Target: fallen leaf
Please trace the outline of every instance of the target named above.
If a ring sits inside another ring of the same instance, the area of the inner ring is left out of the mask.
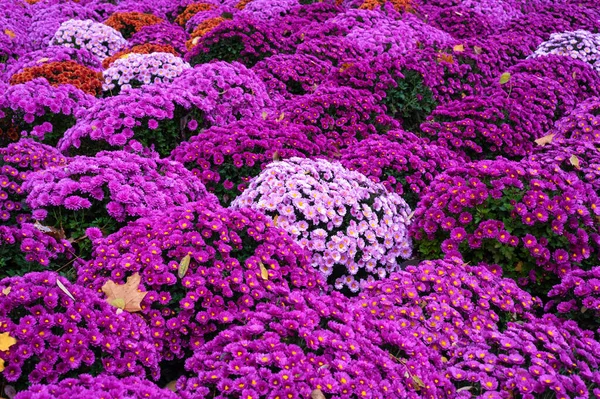
[[[125,284],[119,285],[110,280],[105,283],[102,287],[102,291],[107,295],[107,302],[113,306],[131,313],[141,311],[140,303],[148,293],[146,292],[141,292],[138,290],[141,278],[138,272],[133,275],[128,277]]]
[[[311,392],[311,399],[326,399],[324,395],[320,389],[316,389]]]
[[[468,391],[472,389],[474,387],[470,386],[464,386],[466,387],[462,387],[458,389],[457,388],[457,392],[466,391]]]
[[[582,312],[580,313],[585,313],[588,309],[584,306],[582,306],[580,310]]]
[[[482,54],[483,50],[483,48],[479,46],[474,46],[473,49],[475,54],[479,55]]]
[[[35,62],[38,63],[43,63],[49,61],[49,58],[45,57],[39,59]]]
[[[0,358],[0,372],[4,371],[5,367],[5,363],[3,359]]]
[[[279,215],[275,215],[274,219],[273,217],[274,226],[276,226],[277,228],[277,226]]]
[[[65,232],[62,228],[59,230],[55,228],[50,226],[45,226],[38,222],[40,221],[36,221],[33,226],[38,230],[56,239],[57,240],[61,240],[66,238]]]
[[[579,160],[577,156],[575,155],[571,155],[571,156],[569,159],[570,164],[576,168],[577,169],[581,169]]]
[[[259,265],[260,269],[261,277],[263,280],[268,280],[269,275],[267,270],[263,263],[259,261]]]
[[[278,118],[276,120],[277,122],[281,122],[284,118],[285,115],[283,111]]]
[[[515,271],[520,272],[522,271],[523,263],[524,262],[518,262],[516,266],[515,267]]]
[[[263,111],[261,115],[262,119],[265,120],[266,120],[268,115],[266,111]]]
[[[449,360],[445,357],[443,355],[441,359],[443,363],[447,363]]]
[[[452,55],[450,54],[443,53],[439,53],[438,56],[438,61],[442,61],[447,62],[452,64],[454,63],[454,59]]]
[[[5,333],[0,334],[0,351],[6,351],[12,346],[16,344],[17,340],[13,337],[11,337],[9,332],[5,332]]]
[[[184,256],[179,265],[178,270],[178,275],[180,279],[183,279],[187,272],[189,268],[189,266],[191,259],[191,255],[189,254],[185,256]]]
[[[164,388],[169,390],[173,392],[176,392],[177,390],[176,386],[177,382],[177,380],[172,380],[174,381],[170,381]]]
[[[0,292],[6,296],[11,292],[11,288],[10,286],[5,288]]]
[[[465,50],[464,45],[462,44],[458,44],[460,45],[456,45],[453,47],[453,51],[456,52],[464,52]]]
[[[408,221],[409,221],[414,217],[415,213],[414,209],[408,216]]]
[[[70,298],[74,301],[75,301],[75,299],[73,295],[71,293],[64,285],[61,281],[57,279],[56,282],[57,285],[61,291],[62,291]]]
[[[5,29],[4,32],[11,40],[15,38],[16,36],[16,35],[13,31],[9,29]]]
[[[424,387],[426,386],[420,377],[419,377],[415,375],[411,375],[412,380],[413,380],[419,389]]]
[[[535,140],[535,143],[540,146],[544,146],[544,145],[552,143],[552,141],[556,134],[554,133],[552,133]]]
[[[511,76],[512,75],[508,72],[504,72],[500,77],[500,84],[504,84],[508,82],[510,80]]]
[[[278,150],[276,150],[273,154],[273,161],[280,161],[280,155]]]
[[[572,75],[573,79],[576,79],[577,77],[577,73],[575,72],[574,71]]]

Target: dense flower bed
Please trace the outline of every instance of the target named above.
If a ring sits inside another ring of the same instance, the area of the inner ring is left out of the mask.
[[[0,397],[12,399],[88,398],[277,399],[589,399],[600,394],[600,2],[585,0],[0,0]]]

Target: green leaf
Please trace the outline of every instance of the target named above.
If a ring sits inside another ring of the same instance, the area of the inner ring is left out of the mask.
[[[512,75],[508,72],[504,72],[500,77],[500,84],[505,84],[510,80],[511,76]]]
[[[181,261],[178,268],[178,275],[181,280],[184,277],[188,270],[191,258],[190,254],[187,254]]]

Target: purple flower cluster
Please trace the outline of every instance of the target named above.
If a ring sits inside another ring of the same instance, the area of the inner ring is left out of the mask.
[[[131,88],[137,88],[146,85],[156,83],[171,82],[191,66],[180,58],[169,53],[156,52],[149,54],[140,54],[132,53],[126,54],[111,64],[110,67],[103,72],[104,81],[103,90],[115,94],[124,89]]]
[[[0,280],[0,297],[2,305],[0,309],[0,330],[17,340],[7,351],[0,351],[0,357],[6,365],[2,373],[4,380],[22,390],[29,383],[54,383],[81,373],[95,373],[105,372],[116,376],[141,375],[149,374],[154,378],[158,377],[158,359],[156,351],[150,342],[150,330],[141,317],[126,312],[116,315],[116,309],[100,298],[92,291],[74,284],[52,272],[42,272]]]
[[[559,138],[572,139],[589,142],[595,144],[600,144],[600,97],[592,97],[579,103],[569,114],[557,121],[552,132]]]
[[[387,136],[373,135],[341,151],[340,163],[348,169],[358,171],[377,183],[381,182],[389,192],[395,192],[402,196],[413,209],[416,205],[421,194],[437,175],[447,169],[461,165],[465,160],[451,150],[429,143],[411,133],[395,130],[389,132]]]
[[[153,383],[147,380],[136,377],[130,377],[120,378],[110,375],[102,375],[94,377],[88,374],[82,374],[75,378],[69,378],[55,384],[45,385],[34,385],[25,391],[18,393],[15,399],[103,399],[107,397],[113,397],[133,399],[175,399],[179,397],[167,389],[161,389]]]
[[[149,43],[163,45],[170,45],[182,54],[186,52],[185,43],[187,37],[185,31],[179,27],[175,25],[164,22],[163,23],[146,26],[143,27],[132,36],[129,40],[129,45],[132,46]]]
[[[183,164],[202,180],[209,191],[215,193],[222,204],[228,204],[247,188],[249,181],[256,176],[272,161],[276,158],[285,159],[293,157],[313,157],[320,154],[320,146],[307,138],[301,126],[287,125],[271,121],[244,119],[244,120],[220,127],[212,127],[193,137],[188,141],[181,143],[171,154],[170,158]]]
[[[316,290],[322,287],[320,276],[309,266],[307,254],[282,230],[274,227],[272,221],[262,214],[248,209],[234,210],[222,208],[209,201],[201,201],[178,207],[172,207],[133,222],[107,238],[96,240],[92,260],[80,268],[78,283],[97,289],[108,279],[121,283],[131,273],[140,272],[143,287],[148,293],[142,302],[142,311],[151,329],[152,339],[165,360],[180,358],[229,326],[246,323],[247,315],[259,304],[283,300],[294,291],[300,289],[307,291]],[[184,269],[180,268],[186,257],[188,266]]]
[[[76,20],[72,19],[62,23],[54,35],[50,43],[51,45],[55,45],[76,48],[83,48],[89,51],[101,60],[109,56],[113,55],[127,45],[127,41],[122,36],[119,32],[106,25],[89,20]]]
[[[547,288],[572,269],[587,268],[597,264],[600,257],[600,230],[596,219],[600,213],[600,198],[573,174],[545,168],[540,164],[532,162],[512,162],[500,158],[494,161],[481,161],[450,169],[439,175],[429,187],[416,208],[411,233],[421,254],[431,258],[457,255],[470,262],[492,262],[500,265],[508,277],[518,278],[521,284],[531,284],[528,288],[537,294],[543,295]]]
[[[412,252],[412,245],[407,233],[409,207],[399,195],[386,192],[384,186],[373,182],[360,173],[346,169],[339,164],[317,159],[306,159],[294,157],[284,161],[270,163],[265,169],[232,204],[234,208],[249,207],[262,211],[275,218],[276,225],[289,232],[303,248],[307,248],[312,254],[312,263],[338,291],[345,287],[354,293],[359,291],[361,280],[372,281],[375,277],[384,278],[397,268],[396,260],[409,258]]]

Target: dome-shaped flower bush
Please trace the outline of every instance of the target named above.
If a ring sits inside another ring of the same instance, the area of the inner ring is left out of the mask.
[[[182,27],[185,27],[188,21],[198,13],[202,13],[213,10],[217,8],[217,6],[208,2],[201,2],[193,2],[187,5],[182,11],[178,13],[175,19],[175,23]]]
[[[176,49],[181,54],[185,53],[186,50],[185,43],[187,39],[187,35],[183,29],[175,25],[164,22],[159,24],[142,27],[140,30],[129,39],[129,44],[132,46],[146,44],[169,45]]]
[[[398,193],[413,209],[416,205],[421,194],[436,176],[449,168],[461,165],[465,162],[460,156],[448,149],[427,142],[411,133],[400,131],[390,131],[387,136],[373,135],[341,151],[340,163],[346,168],[360,172],[374,181],[383,184],[388,191]]]
[[[73,19],[62,23],[54,35],[50,43],[52,45],[56,45],[77,48],[84,48],[90,51],[101,60],[114,54],[127,45],[127,42],[119,32],[109,26],[89,20],[77,20]]]
[[[276,225],[289,232],[301,246],[313,253],[313,266],[321,271],[331,285],[338,289],[345,287],[352,292],[357,292],[363,279],[371,280],[376,276],[382,278],[397,268],[396,260],[411,257],[412,247],[407,231],[409,207],[399,195],[387,192],[384,186],[373,182],[360,173],[346,169],[339,164],[321,160],[291,158],[285,161],[271,163],[265,169],[233,203],[231,207],[249,207],[260,210],[276,219]]]
[[[129,54],[150,54],[158,52],[163,53],[169,53],[177,57],[178,53],[172,46],[168,45],[160,44],[146,43],[133,46],[122,50],[110,57],[105,58],[102,63],[103,69],[108,69],[113,63],[121,58],[125,58]]]
[[[325,139],[327,143],[323,149],[324,154],[336,155],[340,149],[363,139],[374,133],[384,133],[399,126],[398,122],[387,115],[385,107],[379,104],[374,96],[364,90],[358,90],[346,87],[321,86],[313,93],[286,101],[282,106],[283,121],[306,126],[312,137]]]
[[[600,256],[600,228],[596,219],[600,212],[600,198],[573,174],[543,168],[540,164],[529,162],[518,163],[501,159],[493,161],[481,161],[450,169],[439,175],[429,187],[416,208],[411,231],[420,254],[431,260],[450,255],[460,255],[467,262],[487,262],[501,265],[506,276],[517,279],[533,293],[544,297],[552,285],[570,270],[580,268],[587,269],[597,264]]]
[[[153,340],[165,359],[182,358],[190,349],[198,347],[231,324],[245,323],[247,314],[259,303],[281,301],[295,289],[313,290],[322,286],[320,276],[309,266],[307,254],[282,230],[274,227],[271,220],[260,213],[247,209],[237,211],[220,207],[209,201],[201,201],[157,212],[130,224],[109,237],[96,241],[92,260],[80,268],[78,283],[98,290],[109,278],[120,284],[130,273],[140,272],[141,284],[148,293],[142,302],[142,311],[151,327]]]
[[[419,128],[425,133],[433,136],[437,144],[447,147],[471,159],[492,158],[498,155],[513,158],[519,158],[525,156],[535,145],[534,140],[544,135],[539,125],[545,120],[537,120],[530,118],[527,109],[517,101],[508,97],[502,89],[488,95],[469,96],[437,107],[427,119]]]
[[[212,127],[182,143],[172,151],[170,158],[183,164],[203,181],[208,190],[214,193],[223,205],[227,205],[247,188],[249,181],[258,175],[266,166],[276,158],[285,159],[293,157],[312,157],[320,154],[320,147],[308,139],[299,126],[289,125],[283,126],[279,123],[257,119],[247,119],[221,127]]]
[[[464,39],[472,37],[484,38],[495,32],[492,21],[486,16],[477,11],[463,5],[449,7],[442,7],[428,8],[429,23],[438,28],[450,34],[457,39]]]
[[[240,14],[249,14],[253,17],[265,21],[271,21],[282,17],[289,13],[294,7],[300,5],[300,0],[252,0],[243,8],[243,12]]]
[[[33,218],[58,229],[64,229],[68,237],[78,240],[83,255],[89,250],[85,230],[90,227],[99,228],[103,234],[111,234],[127,222],[148,214],[151,210],[162,209],[205,198],[216,204],[216,198],[208,194],[202,183],[179,163],[157,158],[143,157],[132,153],[118,152],[102,152],[93,157],[80,156],[69,159],[67,165],[52,167],[29,174],[22,186],[27,193],[27,205],[32,210]]]
[[[0,74],[4,73],[5,69],[5,64],[14,62],[27,52],[29,43],[27,33],[22,25],[17,23],[13,19],[0,16]]]
[[[202,111],[207,123],[220,126],[245,118],[259,117],[265,109],[271,107],[272,103],[267,93],[265,85],[255,73],[238,62],[212,62],[208,64],[198,65],[191,69],[187,69],[173,81],[172,88],[183,95],[197,108]]]
[[[178,57],[170,53],[158,52],[154,52],[150,54],[144,54],[130,53],[123,56],[112,63],[109,68],[103,72],[104,81],[103,90],[112,94],[118,94],[121,90],[129,88],[137,88],[148,84],[170,82],[178,76],[185,70],[190,68],[190,65]]]
[[[66,379],[55,384],[43,385],[34,385],[25,391],[19,392],[14,399],[102,399],[109,397],[135,399],[175,399],[179,397],[169,390],[160,388],[150,381],[136,377],[117,378],[111,375],[102,375],[94,377],[88,374],[82,374],[75,378]]]
[[[230,62],[237,61],[249,67],[253,66],[259,61],[272,55],[276,50],[278,44],[271,32],[272,28],[264,22],[247,15],[235,14],[232,19],[221,18],[217,25],[209,29],[207,33],[197,37],[192,49],[186,54],[186,59],[192,66],[218,60]]]
[[[301,54],[278,54],[265,59],[256,64],[252,69],[265,84],[270,95],[280,95],[285,98],[290,98],[296,95],[302,95],[313,92],[333,72],[333,68],[330,62],[321,60],[313,56]]]
[[[292,293],[286,302],[260,304],[254,312],[249,313],[247,324],[229,328],[195,351],[193,356],[185,362],[191,376],[187,378],[181,378],[178,384],[178,392],[185,398],[210,398],[216,395],[221,398],[251,398],[256,399],[296,397],[310,398],[313,391],[318,389],[326,397],[355,398],[369,397],[373,398],[398,397],[406,398],[431,397],[438,389],[433,381],[434,370],[425,357],[409,345],[392,356],[371,341],[371,333],[351,311],[346,298],[340,294],[324,295],[302,292]]]
[[[182,141],[192,136],[196,130],[204,124],[200,111],[192,106],[181,91],[172,85],[156,84],[125,91],[116,96],[107,98],[98,102],[86,112],[71,129],[67,130],[57,146],[63,153],[87,155],[93,155],[104,150],[118,150],[122,149],[142,151],[144,147],[152,148],[162,156],[166,156]]]
[[[11,76],[10,83],[13,85],[22,84],[38,78],[45,78],[51,86],[72,85],[84,92],[93,96],[100,94],[102,87],[102,74],[92,69],[79,64],[74,61],[58,61],[60,62],[44,63],[42,65],[29,67],[22,70],[22,71]]]
[[[600,36],[585,30],[570,31],[557,33],[553,33],[548,40],[539,45],[539,46],[533,54],[533,57],[550,55],[548,54],[565,55],[583,61],[593,66],[595,70],[600,71]]]
[[[600,97],[592,97],[579,103],[569,114],[557,121],[552,132],[559,138],[568,138],[582,141],[586,141],[595,144],[600,144]]]
[[[60,85],[56,87],[51,86],[45,79],[38,78],[23,84],[11,86],[0,96],[0,129],[6,131],[12,128],[21,136],[30,137],[50,145],[56,145],[66,130],[74,125],[78,117],[95,103],[95,98],[70,85]],[[4,141],[0,137],[0,143]]]
[[[3,379],[21,391],[28,384],[45,383],[54,383],[82,373],[98,374],[104,372],[123,377],[131,375],[158,377],[158,358],[150,339],[150,330],[141,317],[125,312],[117,314],[117,309],[97,296],[95,292],[74,284],[52,272],[28,273],[22,277],[7,278],[0,281],[2,305],[0,309],[0,332],[14,338],[16,342],[5,351],[0,351],[0,359],[4,362]],[[58,288],[58,280],[65,289]]]
[[[569,172],[574,172],[580,180],[590,185],[593,190],[600,196],[600,143],[595,145],[589,142],[576,139],[569,139],[559,138],[554,140],[550,143],[538,148],[529,156],[529,160],[539,162],[549,169],[561,170]]]
[[[540,78],[549,78],[556,81],[563,87],[567,89],[573,93],[578,101],[580,101],[600,94],[600,75],[586,62],[564,55],[559,55],[549,54],[549,55],[531,58],[520,61],[508,70],[513,75],[520,73],[525,73],[534,75]]]
[[[115,12],[106,20],[103,23],[119,32],[125,39],[128,39],[144,27],[146,26],[155,25],[164,21],[161,18],[151,14],[147,14],[139,12]]]

